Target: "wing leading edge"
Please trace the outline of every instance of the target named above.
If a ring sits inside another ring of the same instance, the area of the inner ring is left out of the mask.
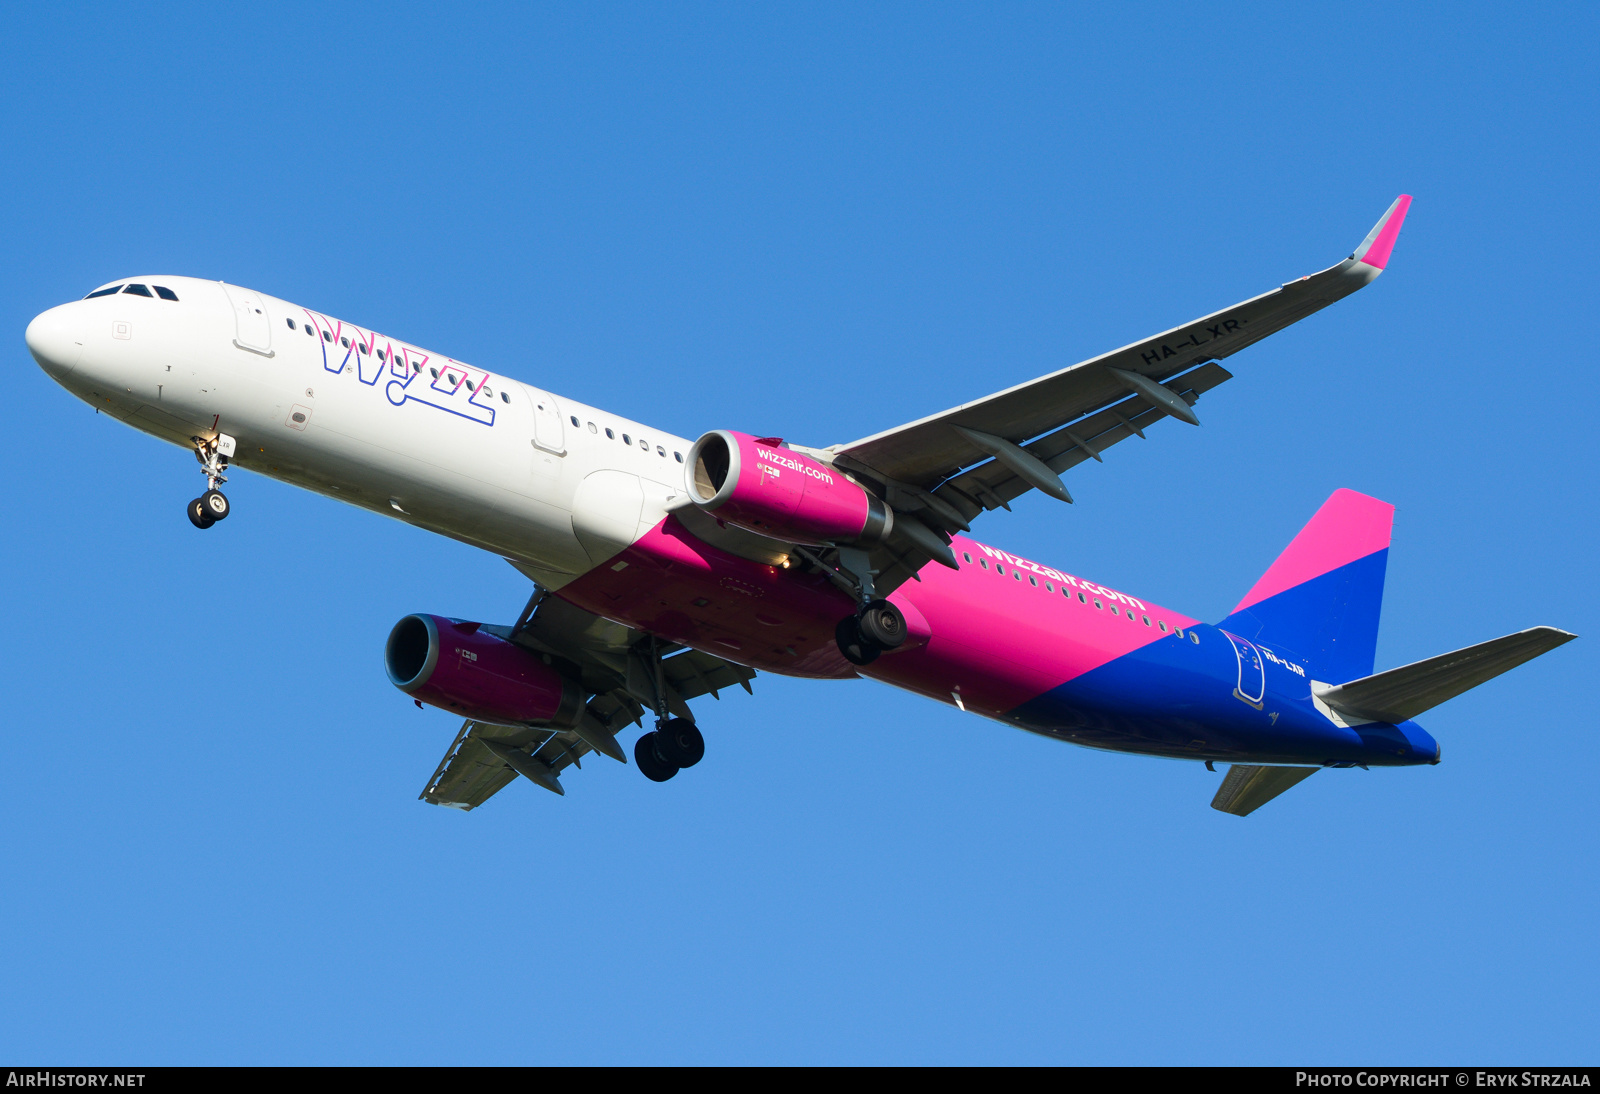
[[[1339,264],[1219,311],[1059,371],[905,425],[830,450],[839,466],[870,476],[911,499],[932,493],[936,502],[909,506],[950,529],[961,527],[940,510],[952,509],[965,520],[1005,503],[1034,486],[974,436],[998,438],[1016,446],[1057,474],[1127,437],[1141,435],[1144,425],[1166,415],[1198,423],[1186,410],[1202,392],[1232,376],[1215,363],[1370,284],[1384,269],[1410,204],[1410,195],[1401,195],[1355,251]]]

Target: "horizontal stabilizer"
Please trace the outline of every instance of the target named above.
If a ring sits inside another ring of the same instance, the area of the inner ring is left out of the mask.
[[[1231,766],[1211,804],[1214,809],[1244,817],[1320,769],[1315,767],[1276,767],[1235,764]]]
[[[1573,634],[1551,627],[1536,627],[1339,685],[1313,684],[1313,694],[1318,700],[1345,716],[1369,721],[1399,723],[1415,716],[1577,637]]]

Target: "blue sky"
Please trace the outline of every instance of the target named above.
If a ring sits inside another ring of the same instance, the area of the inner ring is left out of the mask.
[[[408,611],[510,621],[529,590],[503,560],[248,474],[234,477],[230,521],[202,536],[181,515],[202,483],[190,456],[93,414],[31,364],[21,337],[29,317],[119,275],[166,271],[247,284],[690,437],[715,427],[834,444],[956,404],[1187,320],[1340,260],[1401,191],[1417,196],[1388,273],[1370,288],[1226,362],[1237,378],[1200,402],[1201,430],[1170,423],[1071,474],[1072,508],[1033,495],[975,528],[982,539],[1213,621],[1222,617],[1332,489],[1348,485],[1399,506],[1377,662],[1384,668],[1540,623],[1597,634],[1592,266],[1596,252],[1596,14],[1584,5],[648,6],[278,6],[253,11],[177,5],[10,9],[0,19],[1,281],[13,410],[0,437],[7,791],[0,799],[0,1058],[41,1063],[558,1063],[563,1062],[1592,1063],[1597,1014],[1596,639],[1589,636],[1426,715],[1445,762],[1427,770],[1324,772],[1243,821],[1206,808],[1218,778],[1197,765],[1088,752],[984,722],[872,683],[815,684],[760,677],[754,693],[699,703],[708,759],[665,786],[601,759],[569,777],[565,800],[520,783],[467,816],[415,801],[457,727],[443,712],[418,712],[383,676],[382,639]]]

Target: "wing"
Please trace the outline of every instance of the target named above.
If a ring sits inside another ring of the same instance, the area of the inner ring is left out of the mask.
[[[837,466],[880,483],[897,514],[908,512],[944,538],[984,511],[1000,507],[1029,489],[1040,488],[1070,502],[1058,474],[1132,436],[1166,416],[1199,424],[1190,408],[1202,393],[1232,377],[1217,362],[1371,283],[1384,269],[1412,198],[1399,196],[1354,254],[1337,265],[1170,330],[990,396],[827,451]],[[938,554],[916,548],[921,530],[912,529],[913,537],[895,537],[877,564],[900,569]]]
[[[649,636],[540,592],[516,627],[486,626],[482,629],[551,657],[566,675],[581,680],[588,699],[577,723],[573,728],[515,727],[466,721],[422,793],[421,800],[467,810],[477,807],[521,774],[546,789],[564,795],[560,773],[603,748],[615,759],[624,758],[613,737],[630,723],[642,724],[646,712],[655,710],[658,702],[655,658],[660,658],[659,698],[675,716],[695,719],[687,701],[734,686],[749,690],[756,671],[700,651],[654,641]]]

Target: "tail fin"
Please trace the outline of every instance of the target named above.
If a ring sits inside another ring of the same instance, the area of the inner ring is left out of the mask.
[[[1308,660],[1320,679],[1343,681],[1372,674],[1394,506],[1348,489],[1339,489],[1330,497],[1220,626],[1245,638],[1280,644]]]

